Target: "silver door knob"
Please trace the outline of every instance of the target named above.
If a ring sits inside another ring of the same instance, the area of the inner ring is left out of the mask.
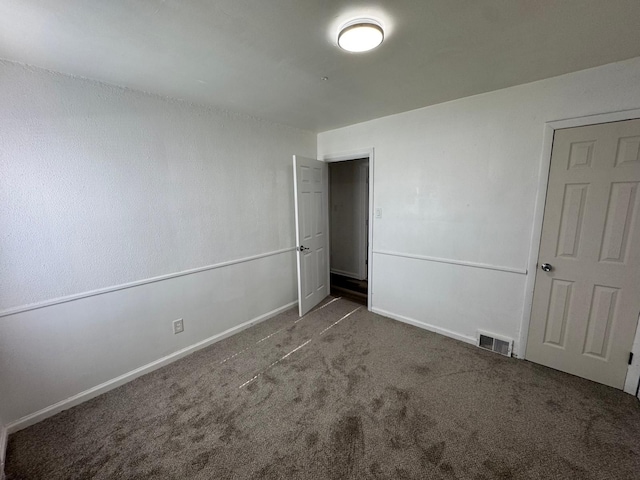
[[[297,246],[297,250],[301,252],[303,252],[310,249],[310,248],[302,246],[298,247]]]
[[[551,264],[547,263],[543,263],[541,266],[541,269],[546,272],[548,272],[552,271],[553,268]]]

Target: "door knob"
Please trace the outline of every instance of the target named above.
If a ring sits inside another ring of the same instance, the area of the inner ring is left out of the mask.
[[[297,250],[300,252],[303,252],[310,249],[310,248],[302,246],[298,247],[297,246]]]
[[[541,269],[546,272],[548,272],[552,271],[553,268],[551,264],[547,263],[543,263],[541,266]]]

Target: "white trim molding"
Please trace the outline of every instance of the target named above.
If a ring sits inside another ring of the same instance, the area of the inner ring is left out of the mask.
[[[527,275],[525,286],[523,311],[520,328],[518,346],[518,358],[525,358],[532,307],[536,273],[542,232],[542,225],[543,221],[553,141],[555,130],[628,120],[640,118],[640,109],[625,110],[572,118],[562,119],[546,122],[543,126],[543,138],[540,161],[537,196],[535,202],[534,218],[527,269],[533,275]],[[638,378],[631,379],[627,378],[627,384],[635,383],[637,385],[640,380],[640,369],[628,370],[627,376],[632,375]],[[640,355],[640,351],[634,350],[634,355]]]
[[[625,380],[625,384],[623,389],[625,392],[640,398],[640,317],[639,320],[639,324],[636,330],[634,342],[632,348],[633,357],[631,362],[628,367],[627,375]]]
[[[396,252],[389,251],[373,250],[374,254],[414,259],[433,262],[450,264],[468,267],[486,269],[516,274],[526,275],[528,270],[502,266],[467,261],[443,258]]]
[[[360,279],[360,277],[357,273],[353,272],[349,272],[337,269],[330,269],[330,273],[339,275],[347,277],[356,279]]]
[[[6,451],[8,443],[8,432],[6,427],[0,424],[0,480],[5,480],[4,466],[5,468]]]
[[[464,335],[450,330],[439,327],[408,317],[383,310],[374,307],[371,311],[382,316],[386,317],[421,328],[444,336],[470,344],[476,345],[477,341],[476,337]]]
[[[373,146],[368,148],[356,149],[354,150],[332,154],[326,154],[321,157],[322,161],[330,163],[332,162],[336,162],[369,158],[373,155]]]
[[[245,322],[159,359],[84,391],[19,419],[6,425],[6,433],[13,433],[30,426],[63,411],[87,401],[179,359],[255,325],[296,306],[298,302],[294,301]]]
[[[238,264],[285,253],[295,251],[295,247],[289,247],[287,248],[228,261],[187,270],[136,281],[104,288],[66,296],[44,301],[21,306],[15,307],[0,311],[0,318],[42,308],[48,307],[53,305],[65,303],[85,298],[117,291],[174,278],[193,274]]]

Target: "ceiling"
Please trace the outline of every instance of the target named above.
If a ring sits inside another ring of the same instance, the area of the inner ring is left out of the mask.
[[[0,5],[0,58],[230,110],[317,132],[446,101],[626,59],[640,55],[640,0],[405,0],[360,2],[323,0],[1,0]],[[338,25],[358,15],[380,19],[386,30],[385,42],[378,49],[364,54],[350,54],[335,47]]]

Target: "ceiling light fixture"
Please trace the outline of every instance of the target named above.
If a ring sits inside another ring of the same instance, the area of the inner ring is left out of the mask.
[[[381,25],[376,20],[362,18],[358,18],[348,22],[341,27],[338,36],[338,45],[343,49],[350,52],[358,53],[367,51],[377,47],[381,44],[384,38],[384,32]]]

